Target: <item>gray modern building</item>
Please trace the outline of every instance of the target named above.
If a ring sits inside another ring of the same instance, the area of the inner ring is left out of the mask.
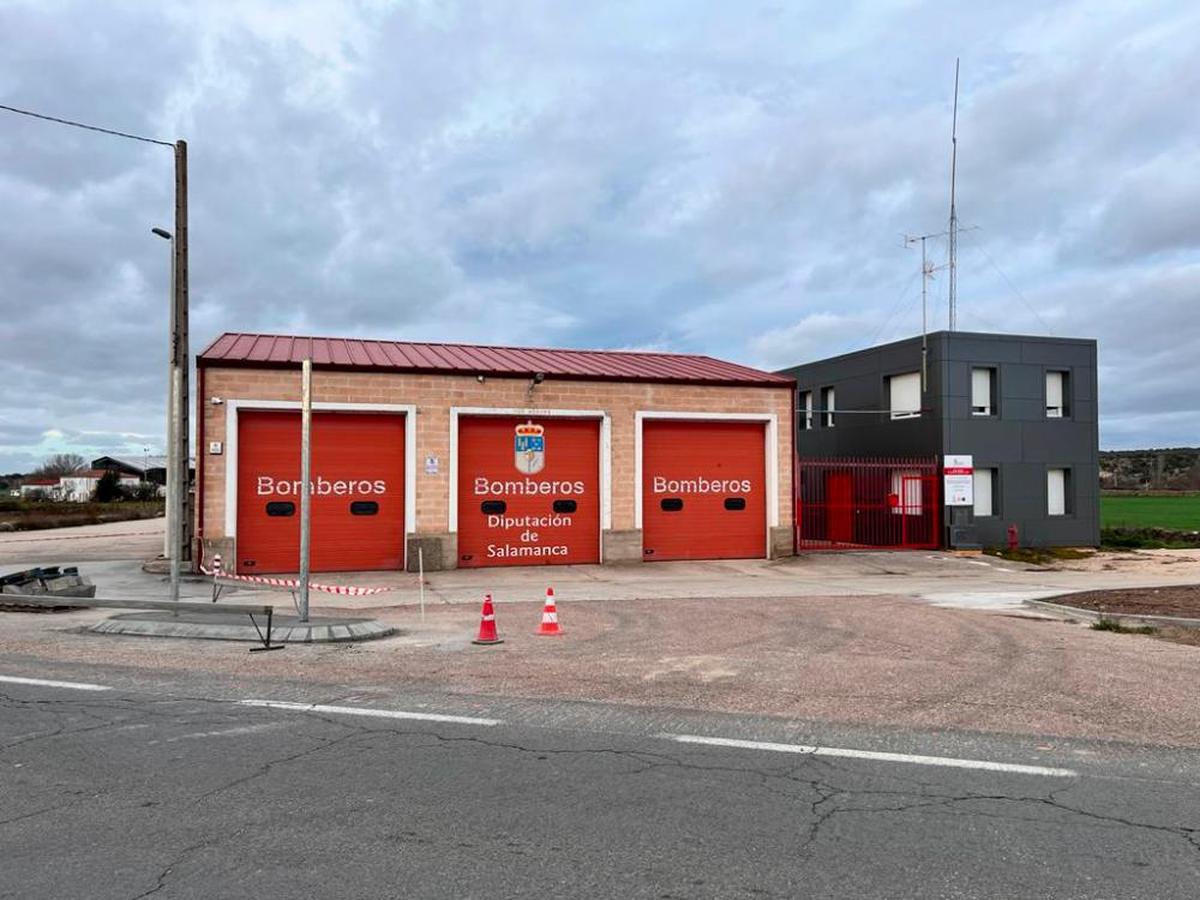
[[[936,460],[939,466],[950,455],[970,455],[973,465],[973,503],[968,506],[947,506],[940,477],[927,479],[926,502],[942,506],[937,520],[942,546],[963,547],[1004,545],[1010,525],[1016,525],[1022,546],[1083,546],[1099,544],[1097,345],[1093,340],[942,331],[782,370],[797,381],[797,448],[802,477],[807,460],[855,460],[864,466],[879,458]],[[914,475],[915,499],[893,478],[888,500],[894,513],[922,502]],[[848,493],[845,502],[858,506],[871,499]]]

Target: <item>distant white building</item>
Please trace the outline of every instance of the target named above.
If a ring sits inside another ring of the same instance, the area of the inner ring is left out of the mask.
[[[59,499],[61,490],[60,479],[47,477],[45,478],[28,478],[20,485],[20,497],[25,498],[42,495],[50,499]]]
[[[106,474],[106,470],[100,469],[86,469],[62,476],[59,480],[58,498],[66,501],[85,502],[90,500],[100,479]],[[118,474],[119,482],[122,487],[130,487],[138,485],[141,480],[135,475]]]
[[[166,481],[167,457],[148,455],[140,457],[104,456],[92,460],[91,467],[94,469],[115,471],[122,476],[128,475],[163,486]],[[189,474],[194,474],[195,458],[189,458]]]

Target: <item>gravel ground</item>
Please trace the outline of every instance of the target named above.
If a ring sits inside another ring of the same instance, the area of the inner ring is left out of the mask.
[[[1200,677],[1200,649],[1143,636],[1107,633],[1034,615],[1020,606],[1021,597],[1050,596],[1074,589],[1122,588],[1150,583],[1196,585],[1200,557],[1193,553],[1100,554],[1053,570],[938,554],[820,554],[777,563],[745,562],[616,567],[570,567],[549,571],[499,570],[431,573],[428,577],[429,610],[419,617],[415,575],[379,572],[361,584],[386,584],[397,589],[371,598],[314,597],[314,611],[372,616],[401,628],[398,638],[353,645],[293,646],[281,653],[249,654],[244,644],[95,635],[81,630],[109,613],[0,614],[0,670],[20,675],[22,660],[41,660],[55,667],[118,667],[131,673],[218,672],[259,696],[300,683],[320,686],[331,700],[403,685],[466,695],[603,701],[673,709],[760,714],[818,721],[1117,739],[1200,747],[1200,709],[1193,690]],[[92,562],[84,568],[110,596],[153,597],[165,594],[164,579],[146,575],[134,560],[154,556],[162,542],[161,519],[0,537],[0,563]],[[535,638],[541,594],[552,573],[566,636]],[[503,645],[473,647],[482,592],[495,592]],[[232,602],[291,602],[286,595],[243,591]],[[204,597],[208,584],[188,581],[185,596]]]
[[[162,553],[166,520],[159,518],[28,532],[0,533],[0,568],[12,563],[25,563],[32,560],[41,565],[69,562],[152,559]]]
[[[377,616],[402,628],[401,637],[354,645],[295,646],[273,654],[248,654],[245,645],[218,642],[111,637],[78,632],[79,626],[104,617],[97,611],[52,615],[0,615],[0,654],[5,671],[18,671],[22,657],[136,670],[218,672],[232,677],[258,697],[300,682],[328,686],[329,702],[389,685],[405,685],[461,694],[602,701],[666,708],[777,715],[801,720],[1116,739],[1175,746],[1200,746],[1200,707],[1193,688],[1200,678],[1200,650],[1147,637],[1096,632],[1086,627],[1022,614],[940,609],[903,597],[723,598],[581,601],[558,606],[566,634],[555,638],[533,636],[541,613],[539,603],[500,602],[496,615],[504,644],[487,648],[470,645],[478,625],[478,609],[460,605],[429,609],[424,622],[412,607],[379,609]]]
[[[1200,648],[1200,629],[1171,626],[1160,627],[1155,636],[1170,641]]]
[[[1095,591],[1072,594],[1062,600],[1069,605],[1101,612],[1132,615],[1158,615],[1200,619],[1200,585]]]

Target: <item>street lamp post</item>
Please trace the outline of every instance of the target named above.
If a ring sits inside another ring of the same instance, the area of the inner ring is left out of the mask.
[[[151,232],[171,243],[171,254],[169,306],[169,332],[166,404],[166,484],[167,498],[163,556],[169,561],[173,555],[173,503],[171,498],[178,488],[175,477],[177,473],[173,463],[175,442],[175,419],[172,408],[173,372],[175,365],[174,337],[176,330],[174,243],[173,235],[163,228],[153,227]]]
[[[173,371],[172,383],[179,381],[179,397],[178,410],[174,417],[174,438],[167,454],[178,453],[180,465],[170,467],[177,472],[182,467],[181,490],[176,491],[180,504],[180,515],[176,527],[180,534],[175,558],[192,558],[192,525],[190,513],[189,420],[189,353],[188,300],[189,272],[187,143],[183,140],[169,142],[142,135],[49,115],[0,103],[0,110],[62,125],[172,149],[174,158],[174,234],[155,227],[154,233],[172,242],[172,328],[171,339]]]
[[[165,555],[170,564],[170,600],[179,601],[182,554],[182,522],[184,514],[183,491],[187,489],[186,460],[181,460],[179,434],[183,400],[178,348],[178,325],[176,295],[176,259],[174,235],[164,229],[155,226],[151,232],[171,243],[171,298],[169,319],[170,348],[168,364],[167,442],[166,489],[167,494],[166,513]]]

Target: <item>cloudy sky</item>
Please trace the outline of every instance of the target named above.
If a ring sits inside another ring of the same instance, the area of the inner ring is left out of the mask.
[[[961,56],[959,212],[966,231],[960,239],[960,328],[1100,339],[1103,447],[1200,444],[1200,6],[1193,2],[1020,3],[564,2],[80,2],[0,0],[0,102],[164,139],[187,138],[190,150],[192,352],[224,330],[704,352],[771,369],[920,332],[919,252],[903,247],[902,234],[942,231],[947,218],[949,130],[955,56]],[[168,251],[149,227],[172,225],[171,151],[0,113],[0,471],[29,469],[51,451],[155,453],[162,447]],[[945,323],[945,277],[937,279],[932,317]]]

